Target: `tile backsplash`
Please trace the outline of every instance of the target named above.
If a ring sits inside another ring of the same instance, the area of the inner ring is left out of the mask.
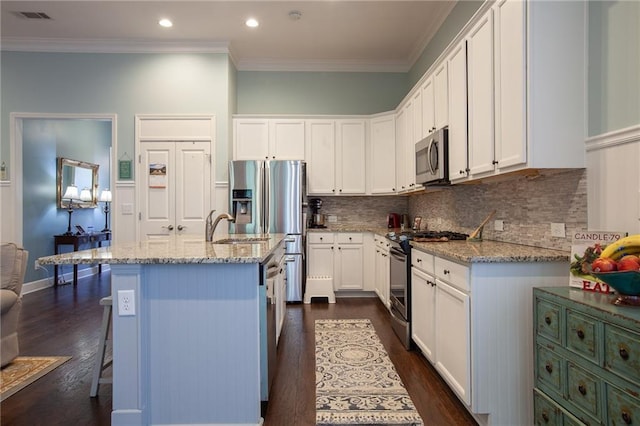
[[[496,214],[483,229],[483,239],[509,242],[570,251],[573,232],[587,229],[586,169],[544,172],[534,177],[517,177],[500,182],[460,185],[454,185],[437,191],[407,196],[366,196],[320,197],[323,201],[321,213],[336,215],[339,223],[378,227],[385,227],[387,214],[391,212],[410,215],[412,221],[415,216],[422,216],[422,228],[433,230],[449,230],[468,233],[473,232],[492,210],[496,210]],[[565,223],[566,238],[551,237],[551,222]],[[504,231],[494,231],[494,220],[503,220]]]
[[[343,224],[363,225],[377,227],[386,227],[386,219],[388,213],[408,214],[408,196],[391,196],[350,196],[328,197],[315,197],[309,196],[309,198],[321,198],[323,203],[320,213],[327,215],[337,215],[338,223]]]
[[[409,214],[422,216],[423,228],[425,223],[431,230],[451,230],[470,233],[477,228],[491,211],[496,210],[496,214],[483,229],[483,239],[509,242],[570,251],[573,232],[587,229],[587,193],[585,168],[565,171],[538,175],[532,178],[520,177],[501,182],[450,186],[436,192],[422,194],[409,197]],[[565,223],[566,238],[551,237],[551,222]],[[494,220],[504,220],[504,231],[494,231]]]

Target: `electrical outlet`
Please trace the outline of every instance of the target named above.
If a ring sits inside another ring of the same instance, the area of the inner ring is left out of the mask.
[[[504,231],[504,221],[502,220],[495,220],[494,223],[494,230],[497,231]]]
[[[337,223],[338,219],[337,215],[328,215],[327,218],[329,223]]]
[[[555,237],[564,238],[566,237],[565,228],[565,224],[563,223],[551,223],[551,236]]]
[[[133,204],[129,203],[124,203],[122,204],[121,205],[121,214],[124,215],[133,215]]]
[[[117,292],[118,298],[118,316],[135,316],[135,301],[134,290],[120,290]]]

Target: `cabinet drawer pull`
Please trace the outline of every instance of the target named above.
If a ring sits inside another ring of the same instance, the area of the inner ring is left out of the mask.
[[[576,333],[579,339],[583,340],[585,336],[584,331],[582,329],[578,329]]]
[[[419,263],[423,262],[422,261],[422,259],[418,258],[417,261]]]
[[[550,375],[553,371],[553,367],[551,363],[547,363],[545,366],[545,369]]]
[[[621,417],[625,424],[629,425],[632,424],[632,418],[629,412],[623,410],[621,414]]]
[[[549,325],[551,324],[551,320],[550,316],[545,316],[545,322],[548,326]]]
[[[443,272],[445,275],[450,274],[450,271],[445,269],[444,271],[443,269]]]
[[[550,422],[549,421],[549,417],[547,412],[545,410],[542,414],[542,420],[546,423]]]
[[[622,347],[620,347],[619,350],[619,354],[622,359],[626,361],[629,357],[629,354],[626,348]]]
[[[587,390],[583,383],[578,386],[578,391],[579,391],[581,395],[585,396],[587,392]]]

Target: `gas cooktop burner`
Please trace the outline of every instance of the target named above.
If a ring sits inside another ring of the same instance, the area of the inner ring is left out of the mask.
[[[408,232],[397,233],[391,232],[386,236],[393,241],[412,240],[426,240],[439,241],[462,240],[467,240],[468,234],[449,231],[412,231]]]

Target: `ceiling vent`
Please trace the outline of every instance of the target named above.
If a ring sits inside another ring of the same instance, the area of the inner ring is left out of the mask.
[[[52,19],[50,16],[43,12],[25,12],[22,11],[18,12],[14,12],[15,15],[22,18],[27,19],[48,20]]]

